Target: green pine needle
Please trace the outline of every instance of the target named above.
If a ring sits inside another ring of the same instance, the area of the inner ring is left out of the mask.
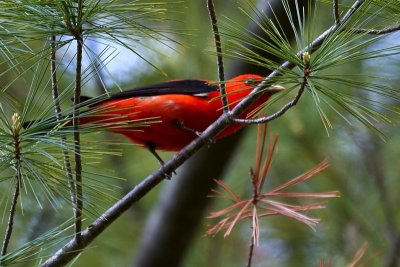
[[[44,258],[47,258],[50,252],[49,250],[54,248],[63,243],[72,237],[72,235],[67,233],[72,227],[72,219],[69,219],[64,223],[59,226],[49,230],[47,232],[31,241],[28,242],[19,248],[0,257],[0,264],[3,266],[9,266],[14,264],[18,264],[40,260]]]
[[[77,29],[82,26],[85,39],[100,39],[105,43],[118,44],[128,49],[157,70],[162,71],[141,52],[143,47],[148,50],[145,40],[152,40],[171,49],[177,42],[171,38],[171,34],[180,34],[171,28],[162,27],[162,23],[169,19],[165,15],[167,11],[165,3],[140,3],[136,1],[128,2],[121,0],[109,0],[105,1],[91,0],[85,1],[82,15],[77,14],[76,1],[53,1],[30,0],[21,2],[0,1],[0,54],[8,65],[7,71],[0,76],[10,73],[21,75],[25,73],[41,59],[46,58],[50,49],[49,44],[41,51],[37,49],[37,43],[49,40],[51,36],[63,37],[57,41],[56,48],[58,49],[64,46],[69,46],[75,39],[74,35]],[[0,89],[5,91],[9,86]],[[177,3],[169,3],[173,7]],[[41,52],[43,57],[38,56]],[[146,26],[151,23],[151,27]]]
[[[377,36],[365,34],[355,33],[351,29],[378,28],[382,23],[380,14],[391,12],[393,16],[398,10],[391,4],[379,4],[366,1],[349,20],[344,23],[335,31],[330,34],[324,41],[311,55],[310,67],[311,73],[308,79],[307,87],[309,94],[302,97],[312,97],[322,122],[327,130],[333,127],[328,114],[325,109],[330,108],[347,122],[351,121],[348,117],[352,117],[366,126],[382,138],[385,137],[379,128],[382,123],[392,123],[396,121],[400,111],[394,104],[400,102],[400,95],[386,83],[387,77],[374,77],[369,73],[354,73],[338,74],[338,70],[352,64],[393,56],[398,56],[400,52],[400,45],[390,45],[383,48],[375,46],[385,36]],[[312,21],[316,21],[318,4],[310,5],[309,18],[305,21],[303,9],[296,3],[296,8],[293,13],[290,9],[288,0],[284,0],[283,4],[294,35],[295,43],[291,44],[286,36],[280,31],[281,26],[272,22],[266,15],[253,4],[249,4],[248,8],[242,8],[243,13],[251,19],[260,29],[265,37],[259,36],[249,30],[232,19],[226,18],[222,28],[225,39],[225,56],[237,59],[263,67],[269,70],[280,70],[280,75],[271,80],[271,84],[276,83],[288,88],[287,93],[282,94],[270,101],[265,106],[275,102],[293,90],[299,89],[303,76],[304,62],[298,55],[298,51],[305,51],[310,43],[315,32]],[[295,65],[295,68],[281,70],[279,66],[281,61],[288,61]],[[277,62],[264,57],[254,51],[261,51],[272,55],[279,59]]]

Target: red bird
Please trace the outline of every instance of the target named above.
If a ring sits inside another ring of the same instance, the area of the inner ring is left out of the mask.
[[[121,134],[125,136],[134,143],[147,147],[162,164],[161,158],[157,154],[155,150],[178,151],[195,139],[198,135],[221,116],[223,112],[219,86],[209,81],[199,80],[176,80],[142,87],[117,93],[106,99],[81,97],[82,106],[88,109],[81,112],[79,122],[83,125],[91,123],[88,127],[105,128],[109,131]],[[252,74],[246,74],[235,77],[225,83],[229,106],[231,110],[262,81],[263,77]],[[278,85],[265,90],[261,97],[249,107],[247,111],[240,116],[244,118],[252,111],[268,100],[271,95],[284,89]],[[215,137],[216,140],[230,135],[244,126],[240,124],[233,124],[225,129]],[[29,127],[33,122],[24,122],[24,128]],[[143,126],[138,126],[138,123],[147,123]],[[71,126],[72,122],[68,122],[66,126]]]
[[[169,151],[178,151],[188,144],[193,140],[222,114],[222,106],[218,84],[214,85],[208,81],[196,80],[176,80],[142,87],[114,94],[107,99],[90,106],[94,114],[80,118],[80,124],[93,123],[103,123],[108,126],[111,132],[122,134],[134,143],[147,147],[155,155],[155,149]],[[228,102],[231,109],[239,102],[250,93],[253,88],[263,81],[263,77],[251,74],[246,74],[235,77],[225,83]],[[266,101],[275,92],[282,90],[279,86],[273,89],[269,88],[241,117],[244,118],[253,110]],[[219,139],[228,136],[244,126],[239,124],[234,124],[223,130],[215,139]],[[155,121],[144,127],[129,127],[129,123],[134,123],[146,121]],[[87,96],[81,100],[90,100]],[[124,121],[128,126],[123,126]]]

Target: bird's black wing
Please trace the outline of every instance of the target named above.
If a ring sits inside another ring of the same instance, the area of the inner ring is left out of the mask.
[[[175,94],[194,95],[201,96],[210,92],[219,90],[219,85],[210,85],[207,81],[197,80],[175,80],[177,81],[172,81],[156,84],[144,86],[124,91],[116,93],[108,97],[106,96],[95,97],[81,96],[80,101],[79,108],[94,107],[101,103],[105,101],[112,100],[125,99],[133,97],[147,97],[161,95]],[[23,124],[23,127],[26,128],[35,121],[28,121]],[[54,117],[52,120],[56,121]]]
[[[112,100],[125,99],[133,97],[148,97],[162,95],[174,94],[195,95],[200,97],[203,95],[213,91],[218,91],[219,89],[218,85],[212,85],[205,81],[199,80],[177,80],[156,84],[143,86],[128,90],[116,93],[108,97],[105,96],[92,98],[93,97],[81,96],[80,99],[83,106],[88,106],[90,107],[95,106],[105,101]]]
[[[128,90],[111,95],[107,100],[119,99],[123,99],[133,97],[144,97],[161,95],[174,94],[195,95],[199,95],[211,92],[212,91],[216,91],[220,88],[216,85],[211,85],[205,81],[197,80],[179,80],[175,81],[172,81],[156,84],[140,87],[134,89]]]

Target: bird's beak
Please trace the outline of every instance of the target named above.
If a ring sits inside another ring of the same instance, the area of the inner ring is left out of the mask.
[[[286,88],[280,85],[272,85],[266,89],[265,92],[269,93],[271,95],[282,91],[286,89]]]

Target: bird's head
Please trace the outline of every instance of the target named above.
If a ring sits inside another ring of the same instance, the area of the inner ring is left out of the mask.
[[[226,82],[226,88],[228,99],[233,98],[237,100],[246,97],[253,89],[261,84],[265,79],[265,78],[259,75],[253,74],[244,74],[236,77]],[[279,85],[269,85],[265,82],[265,88],[262,89],[263,95],[270,96],[276,93],[283,91],[285,88]]]

